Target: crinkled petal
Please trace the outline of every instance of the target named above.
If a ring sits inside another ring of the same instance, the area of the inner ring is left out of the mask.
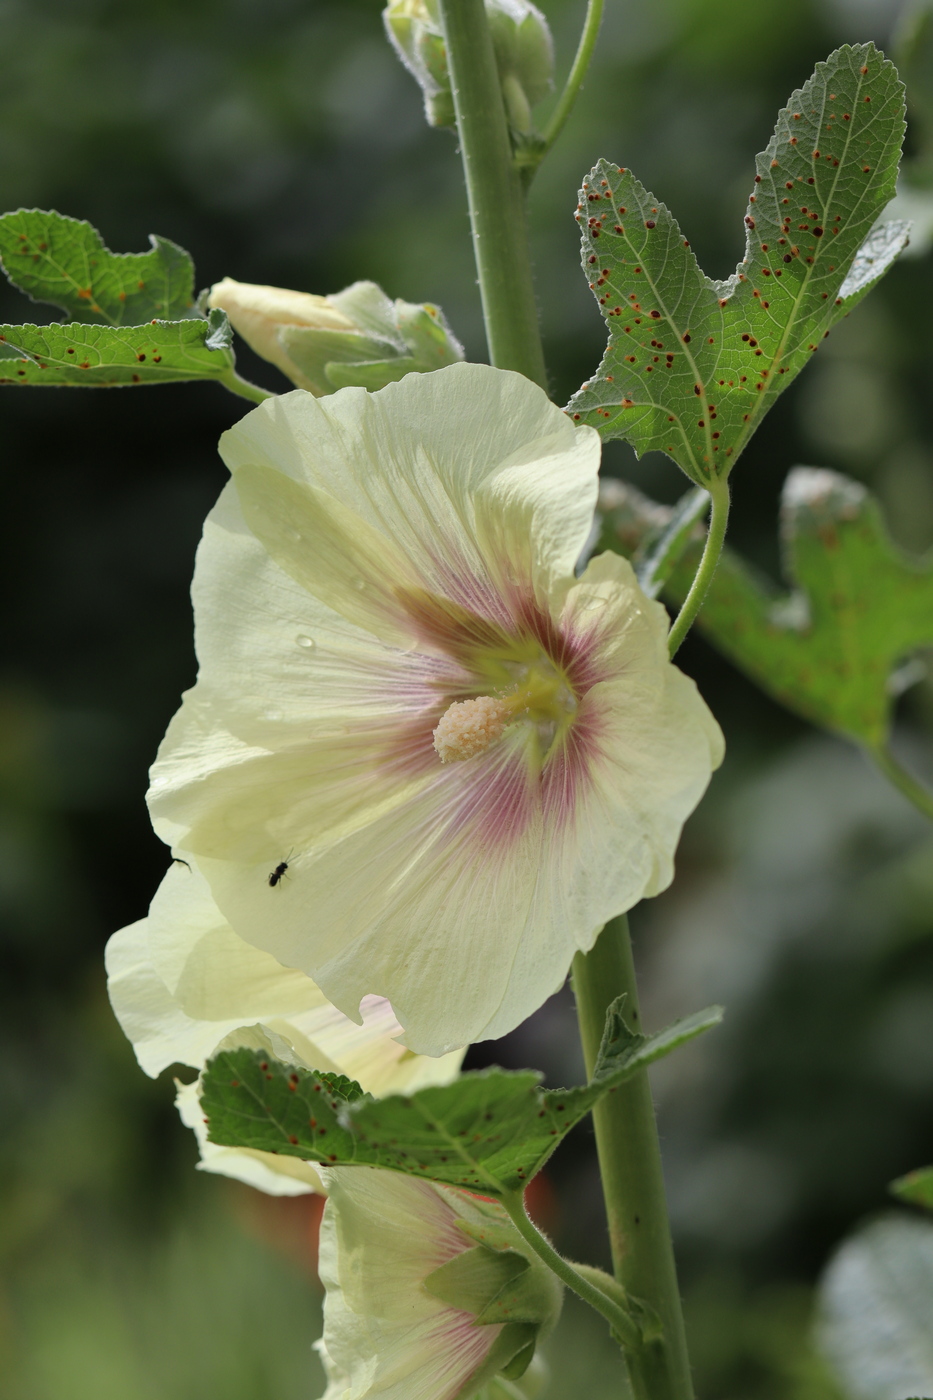
[[[348,389],[320,402],[299,394],[267,402],[224,437],[224,453],[236,479],[207,524],[194,582],[200,676],[167,734],[153,773],[152,810],[160,834],[192,851],[223,913],[244,939],[310,975],[340,1010],[353,1019],[367,994],[389,999],[412,1049],[430,1054],[511,1030],[559,986],[576,949],[589,947],[602,922],[669,883],[676,837],[721,755],[720,732],[696,692],[666,659],[666,613],[639,592],[628,564],[606,555],[575,581],[572,568],[590,527],[599,439],[578,429],[525,380],[480,366],[461,365],[401,381],[374,395]],[[576,674],[579,708],[543,764],[533,758],[526,721],[516,722],[488,751],[462,763],[438,764],[431,733],[451,701],[476,692],[477,656],[503,656],[516,639]],[[268,874],[282,865],[287,873],[271,887]]]
[[[171,865],[151,905],[149,917],[112,936],[106,953],[110,994],[114,1009],[146,1072],[154,1076],[173,1062],[201,1067],[223,1039],[240,1028],[261,1022],[285,1039],[305,1066],[355,1077],[369,1093],[411,1092],[430,1083],[447,1083],[458,1074],[462,1053],[434,1059],[414,1055],[397,1041],[402,1029],[387,1001],[369,996],[362,1009],[362,1025],[340,1014],[311,979],[237,937],[216,907],[205,879],[181,859]]]

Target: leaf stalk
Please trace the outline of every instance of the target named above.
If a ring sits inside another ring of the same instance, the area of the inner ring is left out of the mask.
[[[933,794],[916,780],[902,765],[894,755],[889,745],[884,743],[869,749],[872,758],[885,777],[926,817],[933,821]]]
[[[533,166],[527,167],[526,182],[530,181],[541,162],[557,140],[570,115],[580,93],[594,53],[603,14],[604,0],[589,0],[586,16],[577,51],[564,88],[543,133]]]
[[[725,539],[728,524],[730,505],[730,493],[728,483],[725,479],[713,479],[708,486],[712,507],[706,542],[696,574],[682,606],[671,628],[669,636],[669,654],[673,658],[699,612],[717,568]]]
[[[528,1216],[521,1193],[515,1192],[501,1196],[501,1203],[518,1231],[539,1257],[563,1283],[604,1317],[624,1347],[632,1348],[640,1345],[641,1335],[638,1326],[625,1310],[594,1282],[587,1278],[557,1252]]]
[[[219,377],[218,382],[232,393],[257,404],[276,395],[263,389],[240,376],[235,369],[232,368],[223,375]]]

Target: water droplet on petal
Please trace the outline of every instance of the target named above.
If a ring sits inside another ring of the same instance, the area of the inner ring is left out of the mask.
[[[294,529],[289,529],[285,532],[288,539],[296,543],[300,543],[302,539],[301,532]]]
[[[263,718],[268,721],[273,722],[280,722],[283,718],[283,712],[279,709],[269,709],[264,714]]]
[[[295,640],[297,645],[302,648],[308,650],[315,648],[316,644],[313,638],[305,634],[298,634]]]
[[[365,590],[366,586],[366,580],[361,576],[357,576],[353,581],[353,588],[361,592]]]

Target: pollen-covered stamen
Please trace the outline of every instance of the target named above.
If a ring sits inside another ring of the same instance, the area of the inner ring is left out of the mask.
[[[522,664],[517,670],[518,685],[514,691],[496,696],[484,695],[451,703],[434,730],[434,747],[442,762],[468,759],[485,752],[494,741],[500,738],[506,726],[520,719],[526,721],[534,732],[541,755],[547,754],[560,731],[570,723],[577,706],[576,697],[562,676],[550,663],[530,665]]]
[[[451,703],[434,730],[434,747],[442,763],[468,759],[485,751],[493,741],[499,738],[512,716],[512,706],[505,700],[489,696],[481,696]]]

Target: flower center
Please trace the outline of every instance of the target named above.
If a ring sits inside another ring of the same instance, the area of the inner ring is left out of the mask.
[[[549,751],[560,731],[570,725],[577,703],[572,688],[550,661],[543,659],[539,664],[518,667],[514,678],[518,683],[513,691],[495,696],[482,695],[451,703],[434,730],[434,747],[442,763],[469,759],[485,751],[501,736],[508,725],[522,719],[530,726],[544,755]]]

